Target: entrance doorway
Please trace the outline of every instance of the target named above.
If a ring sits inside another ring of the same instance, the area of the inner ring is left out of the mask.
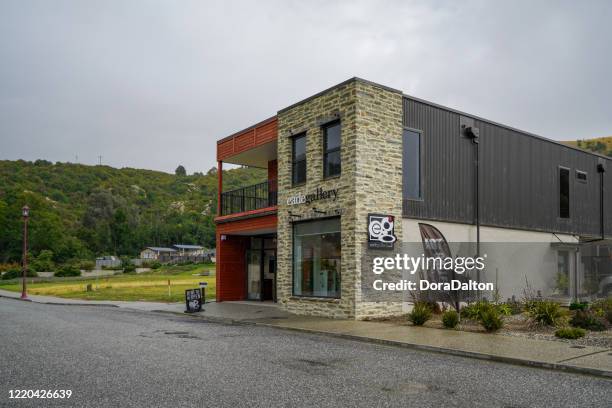
[[[247,300],[272,301],[276,302],[276,235],[273,236],[261,236],[251,237],[249,248],[246,253],[247,277]]]

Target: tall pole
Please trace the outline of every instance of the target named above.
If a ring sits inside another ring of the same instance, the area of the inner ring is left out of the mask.
[[[222,201],[223,179],[223,173],[222,175],[223,167],[223,163],[222,161],[218,161],[218,169],[217,173],[218,177],[218,196],[217,211],[217,215],[220,216],[222,215]]]
[[[22,214],[24,221],[23,244],[23,259],[22,282],[22,288],[21,299],[27,299],[27,289],[26,285],[27,271],[27,230],[29,214],[29,208],[27,205],[22,208]]]

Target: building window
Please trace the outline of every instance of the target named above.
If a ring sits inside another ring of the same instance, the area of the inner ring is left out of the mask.
[[[341,245],[340,218],[328,218],[330,219],[295,223],[293,227],[293,292],[294,296],[340,298],[340,283]]]
[[[587,173],[583,171],[576,170],[576,178],[579,182],[583,183],[587,183]]]
[[[570,170],[566,168],[559,168],[559,201],[560,205],[559,210],[559,214],[560,218],[570,218]]]
[[[341,126],[340,122],[335,122],[325,126],[323,130],[324,132],[324,178],[336,176],[341,174]]]
[[[570,288],[570,259],[568,251],[558,251],[558,268],[555,285],[555,289],[557,293],[563,296],[569,296]]]
[[[416,131],[404,129],[403,134],[403,153],[402,162],[403,176],[403,198],[408,199],[422,199],[421,176],[421,164],[422,134]]]
[[[292,185],[298,185],[304,183],[306,180],[306,133],[301,135],[297,136],[292,139]]]

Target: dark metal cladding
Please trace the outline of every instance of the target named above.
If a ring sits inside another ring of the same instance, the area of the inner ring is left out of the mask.
[[[602,160],[606,161],[604,207],[605,236],[612,237],[612,161],[593,154],[473,116],[405,96],[403,117],[404,127],[422,131],[423,148],[422,155],[422,178],[423,200],[403,200],[404,217],[465,223],[473,223],[475,211],[475,145],[464,134],[462,126],[474,126],[480,130],[480,217],[482,225],[600,237],[601,233],[601,185],[597,165]],[[559,166],[570,168],[570,219],[559,218]],[[588,173],[586,182],[577,179],[576,170]]]

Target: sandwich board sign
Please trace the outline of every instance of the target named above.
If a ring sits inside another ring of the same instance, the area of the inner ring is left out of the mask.
[[[188,313],[200,312],[202,309],[202,292],[200,288],[195,289],[189,289],[185,290],[185,294],[186,308],[185,312]]]

